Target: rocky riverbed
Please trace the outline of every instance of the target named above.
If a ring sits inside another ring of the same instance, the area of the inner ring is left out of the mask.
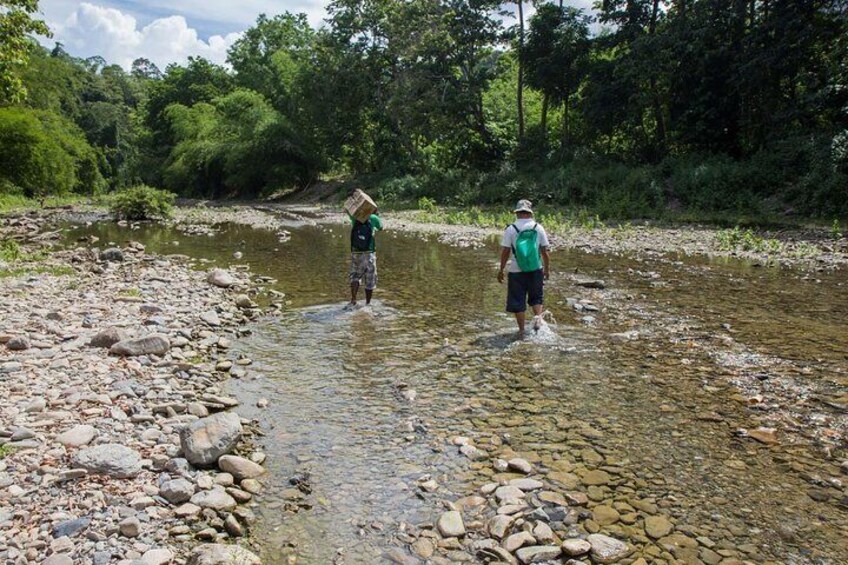
[[[488,251],[436,251],[419,240],[427,230],[454,247],[483,247],[495,232],[454,226],[408,224],[401,217],[391,227],[419,236],[384,234],[382,255],[405,313],[381,306],[377,333],[365,313],[330,327],[334,307],[299,314],[298,306],[332,302],[343,253],[336,217],[314,208],[203,207],[178,211],[174,222],[145,236],[161,254],[185,249],[215,249],[211,257],[234,256],[283,279],[296,304],[283,318],[258,318],[257,302],[281,308],[279,291],[256,296],[268,278],[250,277],[242,267],[211,275],[205,265],[180,256],[150,254],[138,243],[123,241],[117,250],[106,250],[115,233],[133,236],[134,226],[90,232],[77,248],[12,265],[4,298],[0,351],[13,370],[0,379],[10,392],[3,400],[2,442],[35,442],[6,456],[0,513],[28,496],[39,501],[25,509],[42,522],[30,528],[29,513],[10,514],[14,541],[0,535],[14,559],[113,553],[113,561],[164,558],[185,561],[200,541],[227,541],[251,530],[259,536],[245,547],[275,563],[430,563],[481,562],[514,563],[826,563],[847,553],[837,540],[846,534],[844,375],[824,319],[748,329],[733,303],[700,304],[700,295],[725,296],[729,285],[742,294],[740,303],[774,311],[783,307],[767,277],[746,276],[703,261],[681,262],[651,246],[625,254],[623,247],[577,257],[563,241],[556,258],[582,270],[558,268],[550,282],[551,306],[561,326],[551,342],[513,346],[482,327],[429,300],[431,294],[477,298],[477,289],[492,277]],[[206,421],[221,432],[220,452],[192,455],[188,429],[205,419],[198,405],[219,416],[237,410],[274,436],[260,449],[256,424],[240,417],[241,439],[233,444],[235,420]],[[60,236],[38,218],[12,220],[6,227],[29,251]],[[779,276],[814,303],[838,278],[792,271]],[[101,452],[77,454],[98,445],[108,458],[119,458],[117,443],[138,454],[139,472],[108,463],[109,476],[85,467]],[[92,520],[53,550],[53,526],[79,518]],[[133,356],[128,343],[97,349],[90,343],[127,336],[148,338],[132,344],[147,353]],[[447,272],[419,296],[414,274],[422,263],[424,272]],[[236,377],[247,407],[226,396],[220,379]],[[814,346],[809,352],[779,338],[796,333]],[[120,524],[137,517],[140,536],[127,538]],[[327,534],[308,525],[311,516],[329,516]],[[445,318],[469,333],[433,325],[428,316]],[[270,453],[269,472],[252,479],[264,452]],[[133,378],[135,397],[112,388]],[[267,349],[243,348],[263,332]],[[394,512],[419,500],[411,520]],[[285,260],[296,261],[303,273],[292,277]],[[79,447],[62,443],[79,435],[90,443]],[[375,356],[345,347],[352,338]],[[259,331],[249,341],[236,338],[251,328]],[[115,405],[128,417],[116,422]],[[176,515],[185,506],[199,515]],[[75,478],[57,483],[63,471]],[[206,552],[224,547],[205,542]]]
[[[238,416],[238,401],[222,392],[221,381],[241,378],[251,371],[251,359],[232,358],[227,350],[259,311],[249,295],[253,288],[247,272],[196,270],[187,256],[151,256],[139,242],[127,241],[108,248],[88,239],[75,249],[44,252],[46,245],[58,236],[45,228],[44,216],[4,218],[0,224],[3,241],[15,241],[21,257],[0,266],[0,519],[0,559],[9,564],[40,562],[56,565],[75,563],[259,563],[251,549],[230,544],[246,536],[254,519],[252,500],[262,489],[264,455],[255,444],[257,425]]]

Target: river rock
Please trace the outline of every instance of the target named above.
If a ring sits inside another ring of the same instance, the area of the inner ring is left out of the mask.
[[[234,285],[236,281],[235,280],[230,273],[222,269],[212,269],[207,276],[207,281],[213,285],[222,288],[228,288]]]
[[[516,556],[522,564],[540,563],[556,559],[561,553],[560,547],[551,545],[552,546],[535,546],[523,547],[516,552]]]
[[[64,521],[54,526],[51,532],[52,538],[59,538],[65,536],[72,537],[87,528],[91,522],[91,519],[87,517],[83,517]]]
[[[598,279],[591,279],[587,280],[578,280],[575,284],[580,287],[594,289],[605,289],[605,281]]]
[[[185,479],[180,478],[170,480],[163,483],[160,487],[159,494],[169,502],[173,504],[180,504],[190,500],[195,491],[194,484]]]
[[[198,492],[191,497],[190,503],[203,508],[210,508],[217,511],[221,511],[232,512],[237,505],[236,501],[227,493],[219,488],[216,488],[211,490]]]
[[[21,351],[29,349],[31,346],[29,339],[24,336],[17,336],[10,339],[7,343],[7,348],[12,351]]]
[[[119,531],[122,536],[132,538],[139,537],[141,529],[141,524],[138,518],[133,516],[124,519],[119,524]]]
[[[41,565],[75,565],[71,557],[63,553],[55,553],[48,557],[43,561],[42,560]]]
[[[508,551],[513,553],[518,549],[524,546],[535,544],[536,540],[532,534],[525,531],[519,532],[509,536],[502,542],[502,547]]]
[[[532,473],[533,469],[532,465],[524,459],[520,458],[514,458],[508,461],[508,467],[516,471],[524,474],[528,474]]]
[[[527,492],[540,489],[544,487],[544,484],[538,480],[526,478],[520,479],[514,479],[509,482],[509,485],[519,488],[522,492]]]
[[[120,248],[114,247],[103,250],[100,254],[99,257],[101,261],[112,262],[124,262],[124,256],[123,252]]]
[[[247,459],[241,457],[230,455],[223,455],[218,460],[218,465],[221,470],[231,474],[236,480],[253,479],[262,475],[265,471],[263,467]]]
[[[133,478],[142,470],[141,458],[138,452],[125,446],[117,444],[103,444],[78,451],[73,458],[73,465],[85,469],[92,473],[103,474],[118,478]]]
[[[241,309],[252,309],[257,307],[257,304],[251,300],[249,296],[245,294],[241,294],[235,297],[235,302],[236,306]]]
[[[120,341],[114,344],[110,348],[110,354],[118,356],[129,356],[152,355],[163,356],[170,348],[170,343],[167,337],[161,334],[153,334],[138,338],[133,338]]]
[[[674,527],[668,519],[663,516],[650,516],[645,519],[645,530],[648,536],[654,539],[662,538],[670,534],[674,528]]]
[[[491,519],[488,524],[488,530],[491,536],[497,539],[503,539],[514,521],[513,516],[499,515]]]
[[[244,536],[245,531],[243,526],[233,514],[229,514],[225,520],[224,525],[226,532],[232,537],[240,537]]]
[[[110,348],[117,343],[129,339],[129,335],[121,329],[112,327],[99,332],[89,341],[89,347]]]
[[[141,562],[145,565],[166,565],[172,561],[175,555],[170,550],[162,548],[155,548],[147,551],[141,556]]]
[[[466,532],[464,523],[461,514],[457,511],[449,511],[443,513],[439,518],[437,524],[440,533],[445,537],[459,537],[465,535]]]
[[[180,431],[180,443],[186,459],[191,463],[198,466],[209,466],[214,464],[221,456],[231,452],[241,437],[242,429],[240,419],[235,412],[222,412],[194,421]]]
[[[494,493],[495,498],[502,503],[505,501],[521,499],[525,497],[525,492],[515,486],[509,485],[497,487]]]
[[[593,509],[593,518],[596,523],[602,526],[614,524],[620,520],[620,513],[611,506],[599,505]]]
[[[562,543],[561,548],[564,554],[568,557],[575,557],[589,553],[592,547],[588,541],[581,539],[575,539],[567,539]]]
[[[261,565],[261,561],[258,556],[247,550],[237,545],[225,544],[203,544],[194,549],[188,559],[186,565]]]
[[[56,436],[56,441],[67,447],[80,447],[89,444],[94,438],[96,434],[96,430],[92,425],[81,424],[69,429]]]
[[[632,551],[627,544],[614,538],[600,534],[590,534],[587,539],[591,546],[591,556],[597,563],[606,564],[612,563],[627,556]]]

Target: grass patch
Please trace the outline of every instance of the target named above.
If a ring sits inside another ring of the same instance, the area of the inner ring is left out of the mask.
[[[141,292],[136,288],[131,288],[123,290],[119,294],[120,296],[129,297],[139,297],[141,296]]]
[[[36,199],[30,199],[20,195],[4,194],[0,194],[0,213],[22,212],[30,210],[35,210],[52,207],[85,205],[96,206],[109,206],[115,196],[108,194],[93,196],[72,195],[60,196],[53,196],[46,198],[43,202]]]
[[[12,447],[8,445],[0,445],[0,460],[1,460],[10,455],[16,450]]]
[[[419,202],[416,217],[418,221],[429,223],[442,223],[450,225],[463,225],[487,228],[503,228],[515,222],[515,214],[510,210],[502,207],[489,209],[475,206],[469,208],[439,207],[431,200],[423,197]],[[535,218],[548,231],[554,233],[560,233],[576,229],[588,231],[600,229],[620,229],[618,228],[609,228],[598,216],[583,209],[568,211],[553,211],[542,209],[535,214]],[[628,221],[627,228],[632,230],[632,225]]]
[[[66,265],[56,266],[48,266],[35,265],[31,266],[13,267],[0,269],[0,278],[9,278],[42,274],[47,274],[53,276],[61,276],[74,274],[76,271],[71,267]]]
[[[717,237],[720,250],[725,251],[739,251],[737,250],[771,254],[780,253],[783,249],[783,244],[778,240],[769,238],[765,238],[758,236],[750,229],[742,229],[738,226],[731,229],[722,230],[717,233]]]

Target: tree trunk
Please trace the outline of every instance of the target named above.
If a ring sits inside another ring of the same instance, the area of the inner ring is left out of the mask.
[[[657,84],[656,76],[652,73],[650,79],[650,87],[654,117],[656,124],[656,141],[660,154],[664,154],[666,145],[666,127],[664,115]],[[655,35],[659,11],[659,0],[653,0],[652,10],[649,28],[649,33],[651,36]]]
[[[524,35],[523,0],[517,2],[518,7],[519,27],[518,71],[517,99],[518,119],[518,134],[519,140],[524,139],[524,119],[523,96],[523,72],[524,68],[523,61]]]
[[[541,115],[541,128],[542,134],[546,145],[547,139],[547,117],[549,101],[549,97],[546,91],[543,95]]]
[[[561,153],[565,155],[566,150],[570,143],[570,128],[569,119],[570,93],[566,93],[563,105],[563,123],[561,135]]]

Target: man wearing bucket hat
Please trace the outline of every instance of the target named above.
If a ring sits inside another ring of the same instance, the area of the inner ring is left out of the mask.
[[[547,235],[543,227],[535,221],[531,201],[522,198],[515,207],[516,221],[505,229],[501,244],[500,266],[497,277],[499,283],[503,283],[505,269],[509,261],[507,300],[506,311],[514,314],[518,325],[520,335],[524,335],[527,304],[529,304],[534,314],[533,329],[538,332],[542,324],[544,280],[549,278],[549,256],[548,251],[549,243]]]

